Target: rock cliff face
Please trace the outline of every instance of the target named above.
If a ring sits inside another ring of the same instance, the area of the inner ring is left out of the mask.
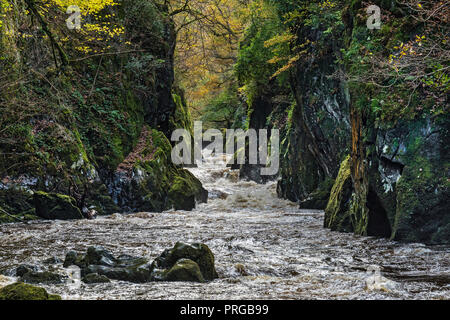
[[[395,46],[401,43],[418,42],[417,36],[424,32],[423,25],[415,24],[408,8],[389,1],[374,1],[381,9],[385,19],[381,29],[369,30],[366,24],[368,15],[362,1],[338,1],[328,8],[308,7],[308,4],[286,5],[292,13],[295,6],[302,17],[292,28],[296,37],[291,47],[301,46],[308,49],[291,70],[290,77],[292,104],[274,106],[267,119],[273,127],[282,129],[281,167],[278,191],[280,196],[300,203],[301,208],[326,209],[325,227],[356,234],[386,237],[401,241],[416,241],[433,244],[450,242],[449,206],[448,98],[428,97],[426,89],[416,88],[416,92],[411,92],[404,77],[399,85],[388,79],[386,88],[372,84],[373,65],[367,63],[372,55],[389,61],[389,52],[396,52]],[[282,0],[279,7],[281,16],[285,14]]]
[[[449,166],[448,140],[449,116],[446,107],[448,101],[438,98],[439,92],[431,98],[427,95],[427,89],[422,86],[416,87],[417,95],[400,85],[394,85],[387,91],[372,87],[366,83],[356,83],[350,87],[351,105],[352,147],[350,163],[353,193],[348,201],[350,209],[338,210],[337,216],[342,222],[350,213],[350,218],[335,229],[345,231],[353,231],[358,234],[388,237],[399,241],[420,242],[436,244],[449,243],[450,217],[448,207],[449,192],[448,188]],[[412,23],[411,12],[397,4],[391,4],[381,1],[377,3],[395,21],[387,21],[381,30],[369,31],[360,16],[364,8],[361,2],[355,1],[343,11],[347,18],[345,24],[348,36],[346,44],[347,48],[362,46],[363,38],[388,46],[399,40],[406,42],[425,31],[422,25]],[[402,96],[406,90],[409,101],[401,98],[390,105],[386,103],[392,97]],[[424,61],[422,68],[430,68],[432,62]],[[387,60],[386,53],[380,46],[373,49],[384,54]],[[389,115],[392,110],[397,110],[398,115]],[[350,63],[346,66],[351,68],[354,64]]]
[[[285,144],[287,154],[282,162],[281,179],[278,186],[278,192],[281,197],[300,202],[302,207],[323,209],[332,185],[332,181],[337,175],[340,161],[348,154],[350,138],[349,97],[347,86],[331,77],[339,69],[335,62],[336,58],[339,54],[341,41],[337,40],[324,45],[320,54],[298,64],[296,69],[291,76],[291,84],[295,102],[293,108]],[[302,41],[308,40],[316,42],[322,37],[323,30],[313,30],[309,28],[299,29],[297,36]]]
[[[42,11],[33,0],[15,2],[2,17],[0,28],[0,68],[1,72],[0,111],[2,115],[0,137],[0,221],[7,222],[35,218],[36,208],[33,193],[40,190],[41,199],[67,199],[67,206],[75,206],[86,217],[92,214],[108,214],[121,211],[161,211],[172,207],[191,210],[197,201],[206,201],[207,195],[200,182],[188,172],[173,165],[170,160],[171,145],[167,138],[174,127],[189,125],[190,119],[185,107],[173,87],[173,57],[175,45],[174,23],[168,18],[167,8],[157,6],[150,1],[125,1],[99,14],[111,19],[117,30],[124,30],[124,35],[98,42],[87,41],[85,33],[68,30],[65,24],[66,13],[52,6]],[[39,201],[40,207],[55,211],[66,205]],[[58,23],[49,24],[46,19],[53,19],[53,14]]]
[[[350,230],[363,235],[383,236],[402,241],[438,244],[450,242],[450,220],[448,208],[449,194],[448,185],[449,161],[448,145],[449,137],[449,123],[448,116],[431,119],[427,118],[401,122],[390,128],[376,128],[368,126],[372,131],[359,127],[359,120],[364,117],[359,114],[352,121],[357,129],[353,140],[352,163],[351,173],[353,182],[353,196],[349,199],[351,219],[347,219],[347,223],[336,230]],[[343,216],[345,212],[339,212],[337,216]]]

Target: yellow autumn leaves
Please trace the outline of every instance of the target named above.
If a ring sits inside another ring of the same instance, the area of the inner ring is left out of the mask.
[[[0,27],[1,29],[3,25],[3,21],[7,12],[10,10],[11,10],[11,6],[8,2],[7,0],[0,0]]]
[[[118,3],[114,0],[44,0],[44,4],[47,8],[57,6],[64,14],[70,6],[77,6],[80,10],[82,22],[81,30],[81,34],[84,40],[82,45],[76,47],[77,50],[86,54],[91,53],[97,53],[105,49],[109,49],[111,47],[106,43],[112,39],[120,36],[125,33],[125,29],[110,22],[113,17],[114,19],[114,14],[100,14],[104,9],[118,5]],[[94,45],[94,43],[102,43],[102,46]]]
[[[84,16],[97,14],[104,9],[109,6],[114,6],[118,4],[113,0],[45,0],[44,2],[48,4],[55,4],[61,8],[65,11],[70,6],[75,6],[79,7],[82,15]]]
[[[425,35],[416,35],[415,40],[416,41],[411,41],[407,43],[405,43],[401,42],[398,46],[394,46],[394,49],[398,51],[397,52],[389,56],[389,64],[393,65],[393,69],[397,70],[397,68],[396,63],[397,63],[404,57],[408,56],[417,55],[416,46],[421,47],[426,38]]]

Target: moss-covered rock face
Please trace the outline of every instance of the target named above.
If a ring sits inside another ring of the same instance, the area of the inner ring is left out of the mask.
[[[59,194],[52,194],[39,191],[34,193],[34,200],[36,211],[36,215],[42,218],[55,220],[56,219],[61,220],[80,219],[84,218],[79,208],[77,207],[74,199],[68,196]]]
[[[445,43],[445,51],[449,46],[442,37],[441,28],[448,32],[448,25],[438,17],[435,22],[423,23],[414,17],[420,10],[414,10],[399,1],[372,0],[383,12],[381,29],[367,28],[367,3],[361,0],[337,1],[325,6],[314,1],[276,1],[279,17],[288,17],[289,32],[295,31],[290,53],[295,55],[295,44],[301,49],[298,61],[290,67],[291,104],[274,106],[261,102],[261,111],[250,115],[250,128],[259,128],[252,121],[266,127],[277,127],[281,129],[281,178],[278,184],[278,195],[300,203],[303,208],[320,207],[326,195],[326,182],[336,179],[326,209],[325,226],[340,231],[352,231],[359,235],[380,236],[402,241],[416,241],[428,243],[449,243],[448,187],[449,175],[448,129],[449,125],[448,100],[448,81],[448,77],[442,53],[426,54],[435,50],[435,43]],[[262,102],[278,98],[278,90],[266,91],[259,97]],[[241,56],[248,53],[247,45],[258,37],[251,33],[241,47]],[[339,163],[349,153],[351,159],[344,161],[338,174]],[[429,76],[433,74],[442,74],[439,79]],[[424,73],[419,76],[413,69]],[[258,31],[260,26],[251,26]]]
[[[331,13],[324,9],[314,17],[310,9],[310,2],[298,1],[287,5],[282,2],[273,2],[279,10],[281,21],[291,25],[292,21],[283,21],[289,14],[283,10],[287,7],[298,10],[304,17],[290,30],[294,30],[292,46],[302,48],[305,52],[297,62],[292,65],[290,71],[270,82],[270,86],[257,89],[263,92],[253,99],[254,103],[249,121],[250,128],[271,128],[280,129],[280,178],[277,189],[279,196],[297,202],[312,200],[303,204],[302,207],[324,208],[331,188],[330,181],[336,178],[340,162],[349,152],[350,132],[348,88],[341,82],[332,76],[340,68],[335,59],[340,55],[340,48],[343,44],[342,33],[344,26],[335,19],[339,16],[338,9]],[[264,31],[259,31],[260,26],[253,26],[258,32],[248,34],[256,39],[246,39],[241,50],[243,55],[249,49],[245,47],[248,43],[253,43]],[[242,175],[256,180],[251,170],[245,169]],[[283,84],[283,90],[276,86],[286,78],[290,81]],[[254,79],[255,83],[265,82],[265,79]],[[275,54],[274,60],[281,58]],[[334,21],[327,21],[331,16]],[[319,3],[314,7],[319,7]]]
[[[199,180],[188,171],[174,165],[171,160],[172,145],[163,133],[145,126],[137,145],[124,162],[120,164],[110,187],[117,192],[112,196],[122,208],[126,208],[131,211],[161,211],[173,208],[180,210],[192,210],[197,202],[207,202],[207,192],[202,186]]]
[[[437,244],[449,243],[450,217],[448,213],[448,205],[450,198],[448,175],[450,164],[448,146],[450,141],[448,132],[449,124],[448,119],[436,118],[407,122],[399,125],[394,129],[383,131],[379,138],[379,148],[383,147],[378,168],[381,183],[377,184],[377,192],[388,215],[392,230],[392,238],[396,240],[422,242]],[[395,200],[395,206],[390,205]]]
[[[97,50],[106,54],[83,55],[77,43],[89,46],[81,33],[71,33],[69,41],[59,41],[67,36],[67,29],[64,22],[39,27],[40,21],[35,15],[40,11],[45,21],[60,17],[61,11],[52,4],[44,10],[30,11],[27,5],[40,6],[40,3],[21,0],[13,3],[11,13],[2,18],[3,26],[0,30],[0,68],[9,77],[2,77],[0,87],[9,89],[0,91],[0,126],[5,129],[0,131],[0,205],[0,222],[11,222],[32,219],[36,214],[36,202],[39,207],[39,216],[48,219],[56,218],[73,219],[80,212],[95,212],[99,215],[125,211],[159,211],[174,207],[185,209],[193,209],[192,194],[197,200],[204,199],[198,180],[170,164],[170,144],[166,138],[176,126],[191,129],[191,120],[181,91],[173,88],[173,59],[176,36],[173,23],[167,14],[168,8],[143,0],[125,0],[110,8],[111,23],[123,28],[125,35],[95,44]],[[182,178],[187,194],[170,189],[173,182],[179,185]],[[39,201],[33,201],[32,192],[52,192],[51,199],[40,194]],[[150,138],[145,139],[143,153],[134,158],[143,136]],[[121,169],[121,165],[129,160],[132,165],[126,175]],[[70,196],[70,200],[61,198],[55,194]],[[26,33],[29,37],[15,36]]]
[[[406,78],[398,83],[389,86],[388,90],[361,82],[350,85],[352,124],[352,150],[351,169],[354,192],[350,207],[356,234],[388,237],[401,241],[431,243],[448,243],[448,225],[449,221],[447,205],[449,197],[448,184],[449,165],[448,146],[448,113],[444,111],[446,103],[440,99],[431,99],[421,89],[412,94]],[[370,45],[371,54],[388,59],[388,53],[394,50],[394,46],[401,42],[407,42],[423,32],[422,26],[415,24],[413,19],[407,16],[399,4],[382,1],[375,2],[385,11],[397,16],[396,20],[386,22],[380,31],[367,30],[364,20],[358,19],[358,13],[364,10],[361,1],[354,1],[348,10],[350,20],[346,21],[347,33],[347,48],[343,51],[347,57],[345,65],[352,74],[359,76],[366,71],[359,61],[363,53],[355,49]],[[410,100],[406,105],[404,99]]]
[[[352,184],[350,166],[350,157],[348,156],[342,163],[336,180],[332,188],[328,203],[325,210],[324,226],[334,231],[338,230],[341,231],[352,232],[354,229],[351,218],[350,211],[350,203],[352,191]]]
[[[9,285],[0,289],[0,300],[61,300],[61,296],[48,294],[44,288],[37,287],[27,284],[21,282]]]

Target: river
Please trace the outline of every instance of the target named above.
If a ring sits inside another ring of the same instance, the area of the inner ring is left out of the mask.
[[[85,251],[88,246],[101,245],[110,250],[116,255],[127,254],[155,259],[165,248],[171,248],[177,241],[190,242],[201,242],[207,244],[215,255],[217,270],[220,278],[207,284],[170,282],[154,282],[139,284],[117,281],[105,284],[85,285],[75,288],[66,284],[44,286],[49,292],[59,294],[65,299],[294,299],[450,299],[450,246],[426,246],[422,244],[403,244],[381,239],[334,232],[323,228],[323,211],[299,210],[297,204],[277,198],[275,181],[262,186],[252,182],[239,180],[238,171],[225,167],[226,156],[209,157],[197,168],[188,169],[199,178],[209,192],[210,198],[207,204],[200,204],[191,212],[173,210],[161,213],[116,214],[91,220],[65,221],[41,221],[0,225],[0,269],[9,268],[22,264],[31,264],[45,268],[41,261],[54,256],[63,259],[67,250]],[[17,280],[11,277],[0,276],[0,287]],[[63,272],[62,265],[55,265],[55,271]]]

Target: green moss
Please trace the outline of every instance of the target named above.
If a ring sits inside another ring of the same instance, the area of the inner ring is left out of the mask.
[[[178,281],[199,282],[206,282],[200,270],[199,265],[195,262],[189,259],[179,259],[174,266],[163,274],[163,280],[168,281]]]
[[[9,285],[0,289],[0,300],[61,300],[61,296],[48,294],[46,290],[42,288],[19,282],[14,284]]]
[[[36,215],[42,218],[47,219],[57,219],[61,220],[76,219],[82,219],[83,216],[80,210],[76,205],[75,201],[72,197],[65,195],[53,193],[48,193],[40,191],[34,192],[34,201],[36,209]]]
[[[33,200],[33,195],[28,191],[21,188],[12,188],[0,190],[0,223],[6,223],[22,221],[33,220],[37,219],[37,216],[35,214],[35,210]]]
[[[171,116],[170,123],[173,130],[180,129],[185,129],[189,131],[192,137],[193,135],[193,125],[190,112],[188,107],[187,107],[186,103],[180,95],[173,93],[172,95],[176,108],[173,116]]]
[[[350,166],[350,156],[348,156],[342,163],[336,180],[332,188],[328,203],[325,210],[325,215],[324,226],[333,230],[336,230],[349,232],[353,231],[353,228],[349,204],[352,191],[351,173]]]
[[[199,180],[189,172],[184,170],[178,170],[176,174],[171,182],[171,186],[168,195],[169,201],[172,206],[177,210],[190,210],[195,208],[196,199],[204,197],[204,190]],[[199,198],[199,194],[201,195]]]
[[[157,268],[170,269],[181,259],[188,259],[194,261],[198,266],[204,279],[210,281],[218,278],[214,263],[214,256],[213,254],[207,245],[198,243],[190,244],[179,242],[177,242],[173,248],[169,250],[165,250],[161,256],[157,258],[153,264]]]

